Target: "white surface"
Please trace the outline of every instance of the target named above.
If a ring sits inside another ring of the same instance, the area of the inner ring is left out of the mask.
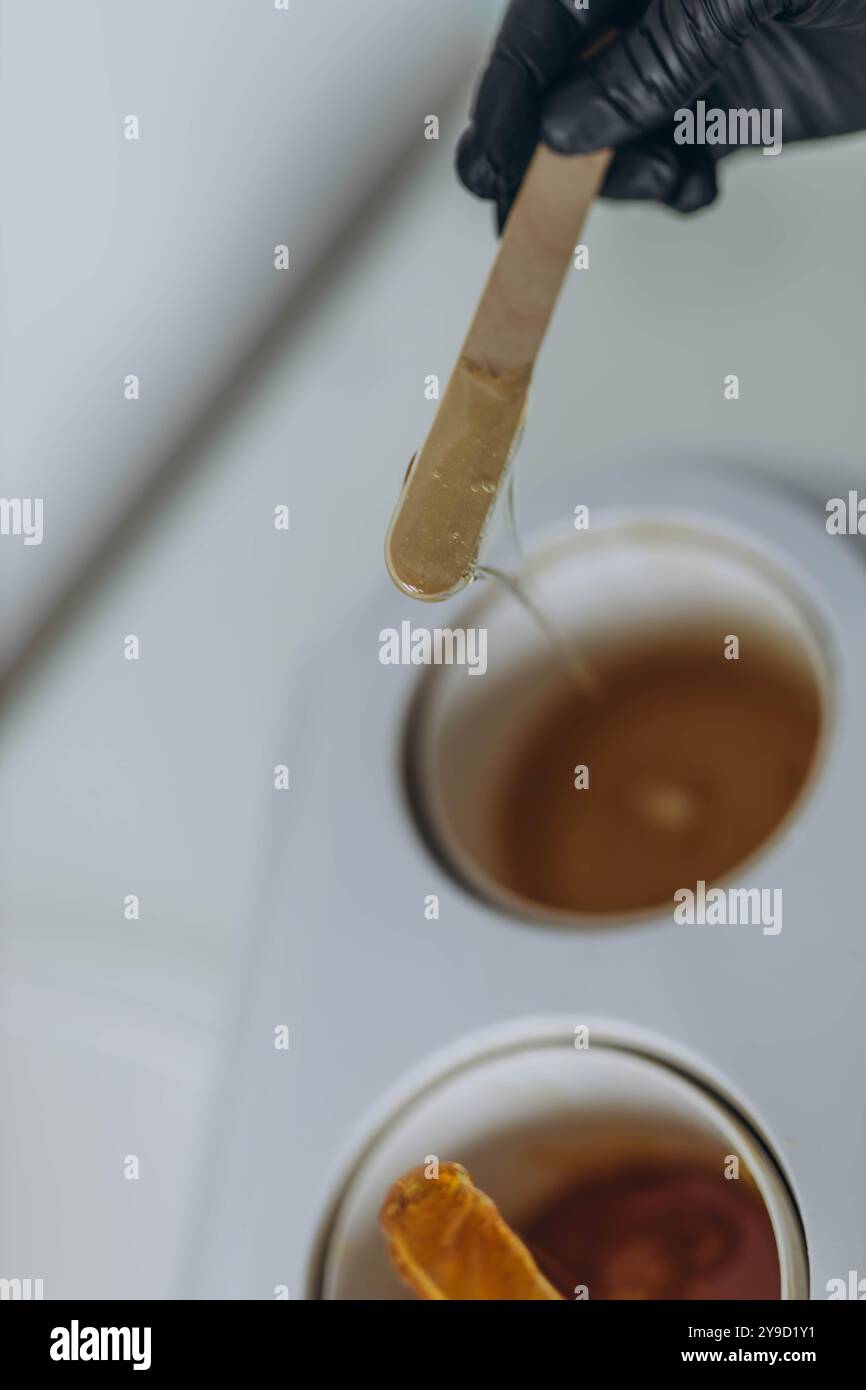
[[[285,341],[197,472],[6,713],[0,750],[0,846],[4,920],[3,1047],[25,1050],[26,1064],[3,1073],[0,1220],[6,1275],[45,1277],[46,1296],[164,1294],[201,1288],[174,1259],[199,1186],[218,1171],[222,1143],[204,1123],[225,1053],[236,1056],[234,1017],[243,929],[261,914],[265,828],[319,819],[345,892],[332,961],[349,971],[345,947],[362,917],[352,903],[356,856],[333,842],[335,804],[362,792],[363,815],[378,801],[381,767],[368,767],[371,786],[353,790],[346,774],[280,798],[271,788],[274,763],[296,763],[312,732],[292,693],[324,665],[336,685],[358,677],[335,633],[360,603],[372,625],[361,644],[374,653],[379,601],[393,601],[382,564],[382,538],[402,472],[431,419],[423,376],[447,372],[494,248],[489,215],[456,187],[450,160],[465,101],[418,157],[414,178],[382,213],[373,239],[332,269],[331,295],[300,341]],[[778,160],[744,160],[725,169],[726,198],[706,216],[681,221],[657,209],[601,206],[591,221],[592,272],[567,289],[539,369],[521,474],[540,483],[567,467],[570,505],[585,499],[584,479],[608,461],[628,454],[638,477],[644,451],[690,450],[696,469],[758,458],[771,474],[812,486],[819,500],[864,483],[863,326],[866,292],[860,269],[866,219],[862,137],[822,149],[786,149]],[[304,1258],[299,1244],[256,1262],[260,1231],[232,1222],[233,1241],[216,1222],[247,1212],[243,1190],[224,1190],[204,1215],[212,1264],[207,1291],[267,1292]],[[327,987],[298,1017],[345,1038],[345,1085],[359,1114],[375,1083],[404,1064],[371,1008],[360,1039],[347,1036],[335,993]],[[87,1028],[94,993],[148,1024],[111,1035],[94,1026],[94,1046],[71,1049],[64,1012],[41,1008],[39,1040],[20,1043],[20,977],[39,993],[56,985]],[[836,1104],[810,1050],[817,1027],[808,997],[796,1037],[779,1041],[764,1027],[759,1042]],[[471,986],[503,985],[501,954],[513,952],[511,928],[491,934],[492,955],[473,966]],[[325,1150],[344,1141],[342,1120],[323,1091],[308,1116]],[[860,1170],[848,1149],[833,1156],[838,1189],[858,1187]],[[422,1012],[414,1019],[413,1047],[420,1055],[438,1036]],[[252,1142],[265,1149],[274,1135],[259,1110],[248,1114]],[[125,1154],[142,1151],[139,1184],[116,1181]],[[742,400],[723,402],[720,378],[733,369],[742,374]],[[281,501],[292,506],[292,532],[274,533],[271,508]],[[808,901],[819,931],[828,930],[821,878]],[[858,825],[841,825],[838,852],[859,856]],[[141,923],[125,922],[121,902],[128,891],[142,895]],[[123,662],[122,640],[131,631],[142,636],[142,661]],[[388,950],[399,953],[408,927],[403,919],[388,925]],[[828,997],[824,955],[815,963],[814,998]],[[835,1002],[841,1015],[856,1005],[854,975]],[[277,905],[283,920],[300,925],[296,898]],[[170,1057],[188,1046],[192,1062],[174,1076]],[[62,1185],[48,1164],[48,1152],[65,1155]],[[860,969],[863,948],[852,942],[847,962]],[[88,1107],[79,1121],[64,1095]],[[364,743],[363,720],[346,737]],[[62,1223],[48,1218],[62,1195]]]

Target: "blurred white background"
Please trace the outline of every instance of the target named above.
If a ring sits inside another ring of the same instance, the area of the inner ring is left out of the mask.
[[[0,842],[3,916],[0,1085],[0,1276],[44,1278],[46,1297],[163,1297],[182,1292],[192,1209],[208,1159],[208,1119],[242,993],[243,946],[263,893],[263,846],[283,808],[271,788],[274,763],[292,761],[284,714],[305,662],[358,593],[384,587],[383,534],[404,468],[431,421],[424,376],[448,373],[495,245],[490,214],[457,187],[451,155],[498,5],[457,0],[293,0],[286,15],[268,0],[2,4],[2,477],[1,495],[45,497],[45,542],[38,548],[0,540],[0,610],[7,685],[0,751]],[[565,467],[580,475],[647,448],[693,451],[695,468],[736,457],[810,492],[818,501],[864,484],[863,324],[866,320],[864,137],[727,163],[719,206],[690,219],[639,206],[599,206],[588,229],[593,271],[565,293],[540,364],[521,465],[524,488]],[[720,382],[732,370],[741,378],[741,401],[724,402]],[[273,246],[291,245],[292,271],[273,271]],[[123,401],[123,376],[141,374],[141,401]],[[425,114],[441,115],[441,141],[423,140]],[[140,114],[141,141],[123,141],[122,120]],[[125,634],[140,636],[141,661],[123,660]],[[278,502],[292,509],[289,534],[271,524]],[[126,894],[140,895],[141,920],[124,920]],[[126,1154],[139,1155],[141,1180],[123,1180]]]

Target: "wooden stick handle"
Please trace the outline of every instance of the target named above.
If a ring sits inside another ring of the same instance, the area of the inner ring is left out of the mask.
[[[425,443],[407,473],[386,540],[386,564],[395,583],[406,594],[428,601],[442,600],[464,587],[473,577],[485,529],[519,435],[532,369],[589,207],[600,186],[612,154],[608,151],[564,157],[538,146],[509,217],[489,278]]]
[[[534,363],[590,205],[599,190],[613,153],[609,150],[571,156],[557,154],[543,145],[537,147],[507,222],[499,250],[463,346],[462,355],[484,369],[494,373]]]

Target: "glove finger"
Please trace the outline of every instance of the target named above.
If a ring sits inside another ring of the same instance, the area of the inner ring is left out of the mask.
[[[707,206],[715,200],[718,192],[714,160],[706,147],[674,145],[671,133],[666,131],[642,137],[621,147],[612,162],[602,189],[602,196],[615,199],[628,199],[658,201],[680,212],[691,212]]]
[[[596,57],[585,62],[575,74],[555,88],[545,104],[541,122],[541,137],[555,150],[565,153],[584,152],[608,146],[616,147],[657,129],[709,87],[721,65],[780,7],[784,0],[700,0],[690,5],[678,0],[653,0],[640,24],[622,34]]]
[[[676,146],[669,132],[657,132],[622,146],[612,162],[601,191],[602,196],[610,199],[657,201],[681,212],[693,212],[709,205],[717,198],[718,190],[715,168],[718,152],[714,155],[705,147]],[[501,235],[516,196],[515,191],[496,198],[497,228]]]
[[[632,17],[642,6],[638,0],[593,0],[588,9],[576,10],[572,0],[512,0],[477,90],[470,124],[458,143],[456,164],[461,182],[482,198],[513,198],[538,141],[540,108],[546,91],[572,68],[580,50],[612,26],[625,11]]]

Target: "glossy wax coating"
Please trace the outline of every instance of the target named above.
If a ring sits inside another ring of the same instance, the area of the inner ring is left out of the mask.
[[[485,527],[520,431],[531,370],[528,366],[492,374],[461,356],[450,379],[441,408],[423,448],[410,467],[386,541],[386,561],[393,580],[407,595],[424,600],[439,600],[456,592],[471,580]]]

